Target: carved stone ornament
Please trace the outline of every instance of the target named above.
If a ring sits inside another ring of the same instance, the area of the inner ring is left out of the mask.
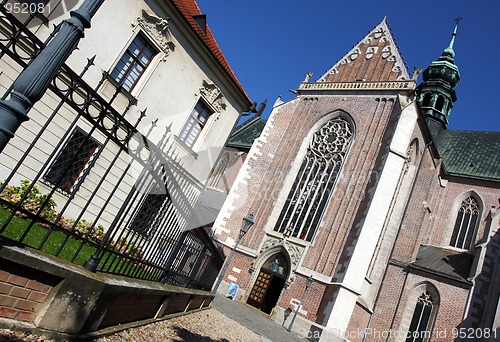
[[[250,269],[250,273],[254,273],[256,269],[260,268],[265,261],[270,257],[275,254],[280,252],[288,256],[290,264],[289,267],[290,273],[287,278],[285,284],[285,288],[295,281],[295,276],[294,270],[296,270],[299,265],[304,249],[299,246],[292,244],[288,240],[269,237],[263,244],[255,260],[251,265]]]
[[[375,47],[371,46],[373,47],[368,47],[366,53],[366,59],[369,60],[373,57],[373,55],[377,53],[378,49],[378,47]]]
[[[160,48],[165,55],[162,61],[165,61],[165,58],[169,55],[170,51],[174,50],[175,46],[171,39],[168,23],[169,18],[163,19],[154,15],[150,14],[144,10],[142,10],[142,17],[137,17],[137,23],[132,24],[135,28],[138,24]]]
[[[199,89],[199,91],[204,100],[215,109],[215,111],[219,113],[226,109],[226,105],[224,100],[224,96],[219,88],[214,84],[204,80],[202,85]]]

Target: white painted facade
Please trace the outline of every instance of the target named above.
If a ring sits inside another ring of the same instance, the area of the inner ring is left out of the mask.
[[[205,188],[207,180],[232,130],[238,121],[241,112],[247,111],[251,103],[241,87],[224,67],[222,63],[207,46],[172,1],[106,0],[92,20],[92,25],[66,63],[78,74],[85,66],[88,60],[95,55],[95,65],[85,74],[84,79],[90,86],[96,87],[103,77],[103,72],[111,72],[136,35],[141,33],[158,51],[130,93],[137,100],[124,116],[133,126],[147,108],[146,115],[137,127],[138,131],[160,147],[167,157],[166,163],[174,166],[171,177],[176,179],[170,192],[180,194],[194,207]],[[69,105],[63,105],[54,120],[34,149],[11,183],[16,186],[23,179],[33,179],[38,172],[46,167],[50,152],[61,148],[61,136],[71,127],[76,115]],[[29,113],[30,120],[22,124],[16,135],[5,149],[0,160],[0,181],[6,178],[30,143],[60,100],[48,92],[33,108]],[[65,212],[65,217],[74,217],[84,206],[106,171],[106,166],[119,150],[115,145],[108,144],[81,185],[70,205]],[[113,170],[108,174],[97,195],[89,205],[83,218],[91,220],[99,211],[131,161],[124,152],[119,157]],[[194,107],[200,99],[214,112],[209,118],[193,146],[189,147],[178,137]],[[132,164],[99,221],[104,227],[109,226],[125,198],[137,180],[141,168]],[[0,63],[0,89],[3,93],[13,82],[21,70],[16,63],[9,63],[5,57]],[[50,24],[29,27],[43,41],[51,34],[52,26],[69,17],[69,12],[62,15],[60,9],[51,8],[53,14],[48,16]],[[109,100],[115,92],[115,88],[110,81],[105,80],[97,91],[103,98]],[[119,113],[123,112],[129,103],[125,94],[119,94],[113,102],[113,106]],[[92,128],[80,118],[75,124],[87,132]],[[56,192],[53,198],[59,203],[67,202],[67,197]],[[37,182],[37,187],[44,193],[51,191],[50,186]],[[92,135],[102,144],[107,138],[97,131]]]

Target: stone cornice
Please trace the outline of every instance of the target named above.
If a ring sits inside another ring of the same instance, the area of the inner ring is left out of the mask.
[[[350,90],[348,91],[357,90],[397,90],[395,91],[404,90],[413,90],[416,86],[416,82],[413,80],[404,80],[402,81],[392,81],[360,82],[314,82],[310,83],[306,82],[301,83],[298,89],[299,92],[304,91],[330,91],[332,90],[339,91]]]

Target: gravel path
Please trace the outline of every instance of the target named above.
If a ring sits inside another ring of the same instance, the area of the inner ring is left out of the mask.
[[[230,319],[215,309],[211,308],[206,310],[137,328],[121,332],[111,336],[98,339],[97,342],[151,341],[178,341],[209,342],[213,341],[230,342],[262,342],[261,338],[255,333]]]
[[[198,342],[261,342],[262,340],[257,334],[230,319],[215,309],[211,309],[205,310],[136,328],[129,329],[109,336],[100,338],[94,341],[101,342],[120,342],[169,341],[177,342],[181,341]],[[52,340],[37,336],[32,334],[28,335],[4,329],[0,331],[0,342],[7,341],[16,341],[48,342]]]

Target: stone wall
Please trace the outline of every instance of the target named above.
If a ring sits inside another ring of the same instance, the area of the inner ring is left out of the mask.
[[[90,333],[98,332],[103,329],[127,323],[164,319],[168,315],[196,310],[208,307],[214,296],[209,292],[184,288],[164,284],[99,273],[92,273],[79,266],[46,254],[23,247],[4,244],[0,248],[0,327],[18,330],[29,330],[54,337],[83,336]]]

